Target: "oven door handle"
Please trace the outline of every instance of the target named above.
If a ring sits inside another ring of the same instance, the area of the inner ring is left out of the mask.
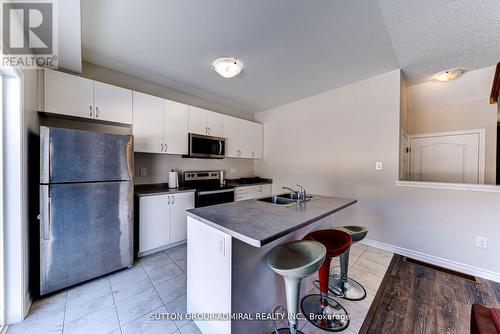
[[[219,155],[222,155],[222,141],[219,140],[218,142],[219,144]]]
[[[201,191],[197,194],[201,196],[206,195],[214,194],[225,193],[234,192],[234,189],[225,189],[223,190],[204,191]]]

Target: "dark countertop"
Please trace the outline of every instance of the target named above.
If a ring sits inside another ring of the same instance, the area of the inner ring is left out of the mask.
[[[272,179],[256,177],[252,177],[248,178],[232,179],[227,179],[226,182],[227,185],[237,187],[241,187],[258,185],[267,184],[272,184]]]
[[[261,247],[273,241],[356,203],[357,200],[317,195],[313,195],[313,199],[297,206],[280,206],[256,200],[250,200],[223,204],[201,208],[192,209],[187,211],[188,215],[235,238],[255,247]]]
[[[160,183],[158,184],[143,184],[134,186],[134,194],[140,197],[145,196],[150,196],[166,194],[170,194],[188,192],[194,192],[196,189],[183,187],[169,189],[167,183]]]

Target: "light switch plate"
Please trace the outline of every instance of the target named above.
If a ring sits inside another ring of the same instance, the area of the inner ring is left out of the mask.
[[[383,163],[381,162],[376,162],[375,166],[376,170],[382,170],[383,168]]]
[[[147,168],[140,168],[140,176],[142,177],[147,176]]]

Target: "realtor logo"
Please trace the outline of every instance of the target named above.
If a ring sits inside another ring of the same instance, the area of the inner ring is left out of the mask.
[[[55,67],[57,44],[56,28],[55,5],[53,1],[26,2],[21,0],[12,0],[8,1],[4,0],[2,6],[2,39],[3,43],[2,48],[2,65],[6,65],[14,67],[33,67],[42,66]]]

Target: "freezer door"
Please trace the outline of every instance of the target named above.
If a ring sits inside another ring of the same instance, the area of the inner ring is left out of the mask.
[[[133,172],[133,143],[132,136],[124,135],[118,135],[60,128],[40,127],[40,151],[41,184],[79,182],[93,182],[127,180],[132,180]]]
[[[45,185],[40,186],[41,211],[40,218],[40,290],[42,295],[129,266],[133,265],[133,183],[128,182],[115,182]]]

